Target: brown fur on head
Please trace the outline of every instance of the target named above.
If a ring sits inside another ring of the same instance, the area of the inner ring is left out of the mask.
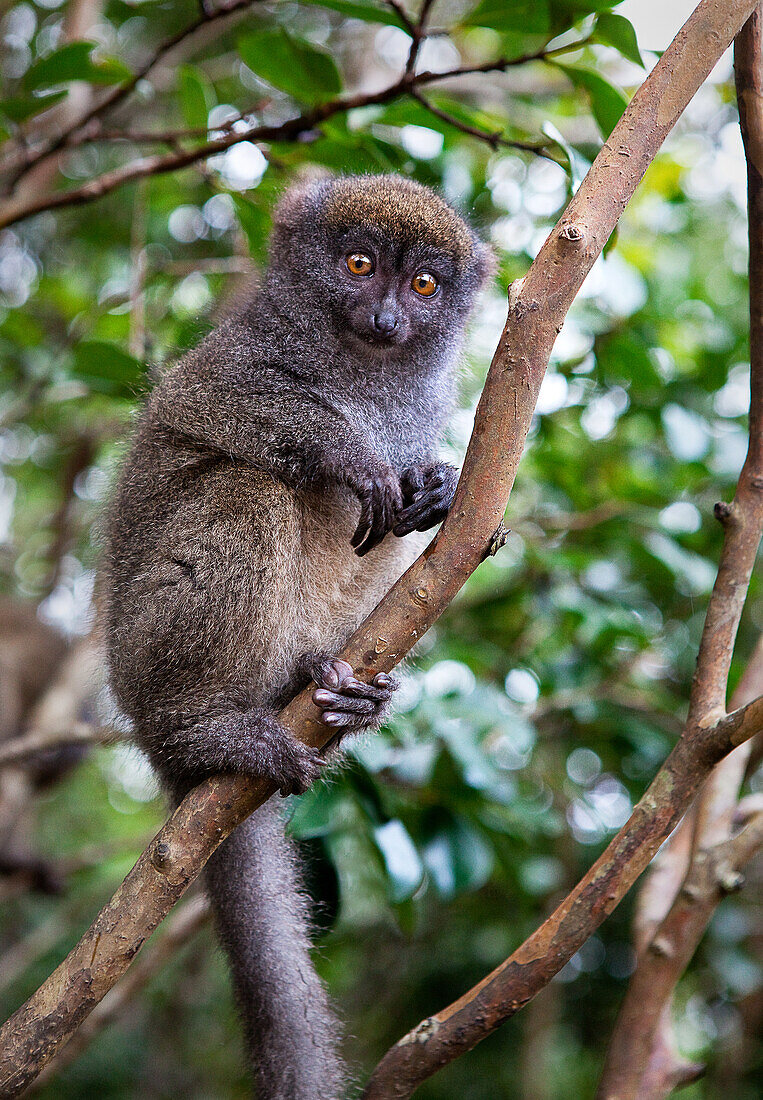
[[[321,224],[328,233],[339,234],[352,230],[379,230],[404,248],[419,244],[429,245],[445,254],[462,270],[475,269],[482,281],[492,268],[490,251],[479,239],[460,215],[434,190],[408,178],[393,174],[338,177],[310,175],[291,187],[282,198],[275,212],[275,230],[295,231],[304,218],[306,209],[310,211],[312,222]]]

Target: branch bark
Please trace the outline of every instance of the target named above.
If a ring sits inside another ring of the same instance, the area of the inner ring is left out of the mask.
[[[571,303],[657,150],[685,107],[752,10],[755,0],[703,0],[635,97],[522,283],[510,293],[508,321],[491,366],[453,507],[439,534],[348,642],[341,656],[362,676],[391,669],[433,623],[491,548],[507,503],[553,343]],[[275,791],[272,783],[217,775],[190,793],[137,862],[115,895],[57,970],[0,1030],[0,1088],[3,1096],[14,1096],[33,1079],[123,973],[144,942],[230,831]],[[561,940],[548,921],[515,961],[508,963],[523,974],[523,990],[540,988],[610,911],[684,811],[700,781],[719,758],[763,725],[763,699],[679,743],[611,853],[612,862],[586,878],[560,914]],[[432,1032],[435,1043],[416,1041],[396,1047],[409,1081],[422,1080],[441,1064],[443,1048],[473,1045],[487,1030],[472,1031],[467,1045],[458,1036],[458,1006]],[[284,709],[281,720],[310,744],[324,744],[327,733],[306,690]],[[530,998],[513,990],[503,1018]],[[409,1095],[378,1090],[367,1095]]]
[[[687,725],[677,746],[618,837],[558,909],[517,952],[459,1001],[417,1025],[386,1054],[369,1081],[364,1100],[385,1100],[409,1096],[424,1079],[474,1045],[520,1008],[543,987],[619,902],[689,806],[699,786],[711,770],[702,759],[701,747],[708,728],[722,719],[733,646],[763,526],[763,448],[761,438],[761,377],[754,366],[748,455],[733,503],[716,510],[727,531],[717,577],[708,610],[691,694]],[[660,1003],[646,1013],[643,1006],[652,989],[646,981],[633,998],[630,1015],[619,1034],[626,1045],[635,1033],[648,1032],[647,1058],[660,1016]],[[721,869],[709,852],[695,883],[695,897],[711,899],[713,908],[733,872]],[[624,1100],[632,1095],[622,1089],[623,1051],[619,1048],[611,1054],[612,1073],[620,1075],[609,1096]],[[664,1048],[664,1070],[670,1070],[674,1081],[697,1073],[697,1067],[679,1065]],[[700,7],[663,57],[670,55],[679,42],[684,49]],[[745,765],[731,757],[728,768],[741,776]],[[675,928],[682,948],[689,945],[683,928]],[[763,324],[762,311],[755,297],[752,313],[758,312],[758,324]],[[631,110],[648,85],[648,80],[631,105]],[[585,180],[572,206],[586,189]],[[617,129],[608,143],[615,144]]]
[[[184,903],[168,919],[160,938],[137,962],[123,982],[109,992],[80,1028],[76,1035],[38,1077],[29,1094],[34,1094],[80,1057],[97,1036],[116,1021],[129,1005],[164,968],[209,921],[210,911],[206,897],[199,895]]]

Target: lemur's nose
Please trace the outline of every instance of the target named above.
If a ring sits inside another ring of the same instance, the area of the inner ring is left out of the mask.
[[[398,320],[392,312],[387,310],[381,310],[373,314],[373,326],[375,331],[384,336],[389,336],[398,328]]]

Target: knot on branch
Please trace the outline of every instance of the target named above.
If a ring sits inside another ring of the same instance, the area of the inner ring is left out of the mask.
[[[492,536],[487,548],[483,556],[483,561],[492,556],[495,556],[501,548],[505,545],[511,530],[506,528],[502,520]]]
[[[164,841],[159,841],[154,847],[151,856],[151,863],[159,872],[165,874],[169,868],[171,863],[171,852],[170,845]]]
[[[415,1043],[426,1043],[435,1035],[440,1026],[435,1017],[428,1017],[423,1020],[413,1029],[400,1039],[396,1045],[399,1047]]]
[[[736,518],[737,510],[733,502],[731,503],[720,501],[714,505],[714,514],[716,519],[724,526],[730,525]]]
[[[716,870],[716,881],[718,886],[722,893],[727,894],[735,893],[740,891],[744,885],[745,881],[745,877],[743,873],[728,863],[724,863],[719,865]]]
[[[649,946],[650,951],[655,955],[665,958],[671,958],[674,954],[674,948],[671,942],[665,937],[660,937],[653,939]]]
[[[560,237],[565,240],[574,243],[579,243],[585,239],[585,231],[582,226],[572,223],[562,225],[560,232]]]

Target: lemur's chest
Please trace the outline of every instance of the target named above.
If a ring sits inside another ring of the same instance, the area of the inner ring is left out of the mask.
[[[348,492],[338,490],[330,493],[309,492],[300,497],[301,527],[304,551],[299,560],[299,581],[295,595],[299,609],[297,620],[306,648],[330,649],[341,644],[374,607],[390,587],[415,559],[428,540],[428,536],[415,533],[401,540],[389,533],[381,544],[361,558],[356,555],[350,542],[359,518],[359,509],[356,499]]]

